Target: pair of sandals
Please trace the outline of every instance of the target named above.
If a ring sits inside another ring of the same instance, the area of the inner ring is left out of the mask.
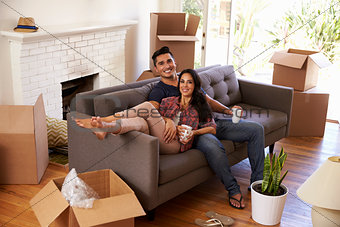
[[[195,220],[195,224],[199,226],[206,227],[216,227],[221,226],[219,227],[229,226],[233,224],[234,222],[234,220],[230,217],[223,215],[217,213],[213,211],[208,211],[206,214],[207,217],[211,219],[207,220],[203,220],[198,218],[196,219]]]

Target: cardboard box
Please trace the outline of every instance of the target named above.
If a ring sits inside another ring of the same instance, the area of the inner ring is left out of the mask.
[[[46,117],[42,95],[40,95],[34,105],[4,105],[0,106],[0,117],[1,121],[0,126],[0,184],[38,184],[40,181],[49,163],[48,148]]]
[[[313,51],[301,50],[293,49],[289,49],[283,51],[275,52],[271,58],[269,62],[274,63],[273,81],[272,82],[273,84],[286,86],[291,87],[298,91],[305,91],[316,86],[318,79],[319,68],[323,68],[332,64],[322,53],[320,53]]]
[[[94,201],[92,208],[87,209],[72,207],[71,208],[61,193],[61,190],[65,177],[52,180],[30,201],[31,206],[42,226],[58,226],[62,227],[73,226],[95,226],[130,227],[134,227],[134,217],[145,215],[144,211],[134,193],[125,182],[118,177],[112,170],[107,169],[105,170],[101,170],[77,174],[83,180],[99,194],[100,199]]]
[[[291,117],[291,121],[290,125],[289,136],[315,136],[322,137],[324,134],[328,106],[329,94],[321,91],[317,88],[313,88],[305,92],[294,91],[293,102]]]
[[[140,81],[153,78],[161,76],[158,74],[156,74],[150,70],[145,70],[139,77],[136,81]]]
[[[182,71],[183,69],[190,68],[194,68],[195,48],[195,42],[199,40],[195,36],[199,24],[200,18],[199,16],[191,15],[191,13],[188,17],[187,25],[185,25],[185,13],[151,13],[150,18],[150,69],[154,72],[154,67],[153,62],[151,58],[154,52],[164,46],[168,46],[175,58],[178,72]]]

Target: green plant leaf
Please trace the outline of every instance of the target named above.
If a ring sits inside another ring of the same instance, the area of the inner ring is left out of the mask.
[[[263,179],[262,188],[262,192],[264,193],[268,193],[272,195],[276,195],[281,184],[286,175],[287,175],[288,171],[286,171],[284,175],[281,177],[281,171],[285,162],[287,158],[287,154],[285,153],[283,148],[282,147],[280,153],[278,156],[274,153],[271,159],[269,154],[265,157],[264,164]]]
[[[280,186],[283,180],[286,176],[288,172],[288,169],[281,178],[279,182],[279,184]]]
[[[269,184],[269,181],[271,169],[270,162],[270,157],[268,153],[266,157],[265,156],[264,164],[263,177],[262,188],[262,192],[265,192]]]
[[[278,189],[280,185],[279,184],[280,179],[281,171],[280,165],[277,163],[275,166],[274,172],[273,175],[273,190],[272,192],[274,196],[277,194]],[[279,161],[277,160],[278,163]]]

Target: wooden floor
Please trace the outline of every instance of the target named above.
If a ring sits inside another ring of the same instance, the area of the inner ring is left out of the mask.
[[[227,194],[222,184],[215,177],[208,181],[171,200],[157,208],[155,220],[150,222],[144,217],[137,218],[135,226],[140,227],[170,226],[178,227],[195,226],[194,221],[195,218],[205,219],[205,212],[212,210],[222,214],[227,215],[235,219],[235,224],[232,226],[262,226],[251,219],[251,213],[250,194],[247,190],[250,174],[249,162],[246,160],[232,167],[232,171],[239,183],[246,203],[246,208],[243,210],[232,209],[227,203]],[[297,197],[296,192],[298,188],[329,156],[340,155],[340,130],[338,124],[331,123],[327,123],[326,130],[324,138],[308,137],[294,137],[283,139],[275,144],[275,151],[278,153],[282,145],[288,155],[284,170],[288,168],[289,172],[284,182],[290,191],[288,195],[287,200],[281,222],[278,226],[312,226],[310,215],[311,207]],[[29,205],[29,201],[50,179],[66,175],[66,170],[62,167],[50,164],[47,169],[43,178],[39,185],[0,185],[0,226],[40,226],[34,214]]]

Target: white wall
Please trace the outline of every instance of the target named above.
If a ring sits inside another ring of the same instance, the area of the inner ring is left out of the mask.
[[[135,81],[144,69],[148,69],[149,59],[149,18],[150,12],[155,12],[159,11],[159,6],[164,0],[92,0],[60,0],[56,1],[48,0],[31,0],[27,1],[13,0],[5,0],[0,2],[0,30],[10,30],[16,26],[18,19],[21,15],[34,17],[36,23],[41,26],[46,25],[58,25],[72,23],[78,23],[96,21],[104,21],[114,19],[124,19],[137,20],[138,24],[130,29],[127,34],[126,47],[126,82]],[[13,104],[13,94],[12,81],[10,77],[10,60],[8,42],[4,37],[0,37],[0,104]],[[164,6],[171,8],[169,11],[174,10],[172,6]],[[4,3],[8,4],[12,9],[5,5]]]

